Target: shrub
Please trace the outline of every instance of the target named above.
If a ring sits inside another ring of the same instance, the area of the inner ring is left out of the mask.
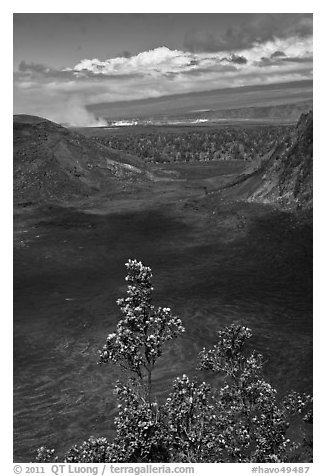
[[[246,344],[252,335],[250,329],[236,323],[218,332],[216,345],[211,349],[203,349],[199,356],[199,369],[223,374],[222,386],[213,389],[204,382],[192,381],[185,375],[174,380],[170,394],[163,404],[158,404],[152,396],[152,372],[168,341],[177,337],[185,331],[181,320],[171,312],[170,308],[155,308],[152,304],[152,273],[150,268],[135,260],[130,260],[126,263],[128,288],[126,297],[117,301],[123,318],[118,322],[116,332],[108,335],[106,342],[100,353],[99,363],[106,364],[110,362],[120,366],[127,375],[125,382],[118,381],[115,392],[118,403],[118,414],[115,419],[116,435],[112,444],[105,438],[91,438],[80,446],[73,446],[64,457],[64,462],[198,462],[280,462],[291,461],[298,457],[299,450],[304,448],[305,458],[310,460],[312,443],[303,431],[301,442],[287,436],[292,419],[300,417],[300,424],[312,423],[311,396],[292,392],[282,400],[278,399],[276,390],[262,377],[262,356],[255,352],[249,352]],[[43,447],[38,450],[37,462],[48,462],[57,460],[54,451]]]

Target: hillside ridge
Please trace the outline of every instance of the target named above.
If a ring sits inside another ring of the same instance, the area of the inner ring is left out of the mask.
[[[311,208],[313,203],[313,114],[312,110],[307,113],[303,113],[300,117],[294,130],[286,135],[274,148],[262,162],[257,165],[256,169],[240,176],[233,183],[226,186],[223,192],[225,196],[233,196],[255,202],[276,204],[282,207]]]
[[[127,164],[122,161],[119,153],[106,146],[46,119],[37,116],[17,115],[13,118],[14,155],[14,202],[53,200],[58,201],[85,197],[100,192],[107,192],[119,187],[119,180],[130,181],[136,180],[144,173],[140,168]]]

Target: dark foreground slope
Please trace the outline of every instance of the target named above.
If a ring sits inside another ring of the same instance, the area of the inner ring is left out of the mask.
[[[14,199],[16,203],[23,202],[36,202],[44,200],[67,200],[77,198],[84,198],[99,192],[108,193],[121,187],[120,179],[123,179],[124,183],[137,179],[143,174],[139,168],[121,162],[119,154],[104,146],[67,129],[55,123],[39,117],[24,115],[15,115],[14,120]]]
[[[257,202],[276,204],[283,207],[308,208],[312,207],[313,195],[313,114],[311,110],[308,114],[302,114],[294,131],[286,135],[256,170],[247,174],[240,176],[232,185],[227,187],[224,191],[225,196],[246,199]]]

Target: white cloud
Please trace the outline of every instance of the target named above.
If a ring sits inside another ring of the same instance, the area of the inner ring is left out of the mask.
[[[171,50],[166,47],[160,47],[155,49],[143,52],[129,58],[123,57],[112,58],[102,61],[95,59],[85,59],[73,67],[70,71],[81,72],[85,72],[110,76],[135,73],[150,74],[157,73],[164,74],[168,72],[182,73],[193,70],[205,68],[210,68],[219,63],[226,57],[230,56],[230,51],[221,51],[217,53],[192,53],[179,50]],[[275,40],[255,44],[252,48],[232,51],[238,56],[243,56],[252,63],[264,56],[269,56],[278,50],[283,51],[288,56],[296,56],[312,54],[312,37],[302,38],[294,37],[283,39],[276,38]],[[244,65],[239,65],[239,72],[243,69]]]
[[[161,73],[171,70],[169,69],[180,71],[185,68],[193,56],[191,53],[186,53],[182,51],[172,50],[166,47],[159,47],[152,50],[142,52],[135,56],[129,58],[123,57],[117,57],[101,61],[97,59],[85,59],[76,65],[72,70],[77,72],[88,71],[94,74],[103,74],[107,75],[124,74],[129,74],[134,72],[141,73],[155,72],[158,68]]]
[[[15,75],[15,111],[44,115],[51,119],[69,122],[63,118],[71,117],[74,123],[81,122],[94,122],[95,118],[89,117],[84,106],[101,102],[123,101],[181,93],[209,90],[221,88],[289,81],[300,79],[307,79],[312,77],[312,43],[312,37],[301,38],[293,36],[289,38],[278,38],[254,45],[248,49],[203,53],[196,53],[173,50],[163,46],[152,50],[142,52],[135,56],[110,58],[104,61],[97,59],[84,59],[74,66],[59,71],[41,65],[25,64]],[[224,59],[241,57],[247,61],[237,62]],[[275,51],[282,52],[282,57],[272,58]]]

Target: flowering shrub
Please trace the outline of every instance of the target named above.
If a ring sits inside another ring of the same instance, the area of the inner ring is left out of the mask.
[[[214,431],[216,418],[213,402],[209,398],[211,390],[209,385],[204,382],[200,384],[196,382],[191,382],[187,376],[183,374],[182,378],[176,378],[174,382],[172,391],[166,401],[164,408],[166,415],[165,425],[166,437],[166,442],[171,460],[177,462],[209,462],[215,453],[215,448],[216,444]]]
[[[84,441],[82,445],[78,446],[76,445],[69,450],[65,455],[64,462],[69,463],[101,463],[106,461],[110,448],[109,443],[106,438],[97,438],[91,437],[86,441]]]
[[[199,368],[225,373],[225,383],[215,394],[215,410],[217,417],[217,427],[223,438],[223,450],[221,456],[221,461],[250,462],[285,462],[291,450],[291,441],[286,437],[290,417],[304,411],[312,401],[311,397],[304,394],[301,398],[298,393],[292,392],[282,401],[278,403],[276,390],[264,380],[262,373],[262,355],[255,352],[248,354],[245,350],[245,343],[252,335],[250,329],[234,324],[218,333],[218,343],[210,350],[203,349],[199,356],[200,360]]]
[[[129,260],[126,264],[128,273],[125,279],[128,283],[127,297],[117,301],[123,316],[118,323],[116,332],[108,335],[106,343],[100,353],[100,363],[114,362],[121,366],[122,368],[135,374],[142,382],[146,379],[147,384],[142,388],[146,390],[145,400],[151,401],[151,378],[153,369],[157,360],[161,355],[164,344],[185,331],[180,319],[172,314],[169,307],[155,309],[151,302],[152,298],[152,273],[150,268],[135,260]]]
[[[45,463],[56,462],[58,459],[56,455],[55,457],[55,450],[53,449],[49,449],[45,446],[39,447],[37,451],[36,462],[40,462]]]
[[[186,375],[174,380],[171,392],[165,402],[160,405],[152,397],[152,373],[158,358],[162,355],[166,342],[177,337],[185,331],[180,319],[173,315],[170,308],[155,308],[152,304],[152,273],[150,268],[135,260],[129,260],[126,264],[128,272],[126,279],[128,284],[127,297],[117,301],[123,318],[118,322],[116,332],[109,334],[100,355],[99,363],[104,364],[111,362],[118,365],[127,372],[127,380],[123,382],[118,381],[115,390],[118,406],[118,414],[115,419],[116,435],[112,444],[105,438],[90,438],[80,446],[74,446],[63,457],[64,462],[219,462],[282,462],[294,460],[305,445],[306,460],[311,458],[310,451],[312,444],[303,434],[302,442],[287,438],[292,417],[299,418],[302,424],[312,423],[312,399],[309,395],[292,392],[280,401],[275,390],[264,379],[262,373],[262,356],[255,352],[248,353],[246,342],[252,335],[249,328],[235,324],[218,332],[216,345],[211,349],[203,349],[199,356],[199,369],[218,373],[224,375],[223,385],[214,389],[204,382],[191,381]],[[38,450],[37,462],[58,461],[54,451],[43,447]]]

